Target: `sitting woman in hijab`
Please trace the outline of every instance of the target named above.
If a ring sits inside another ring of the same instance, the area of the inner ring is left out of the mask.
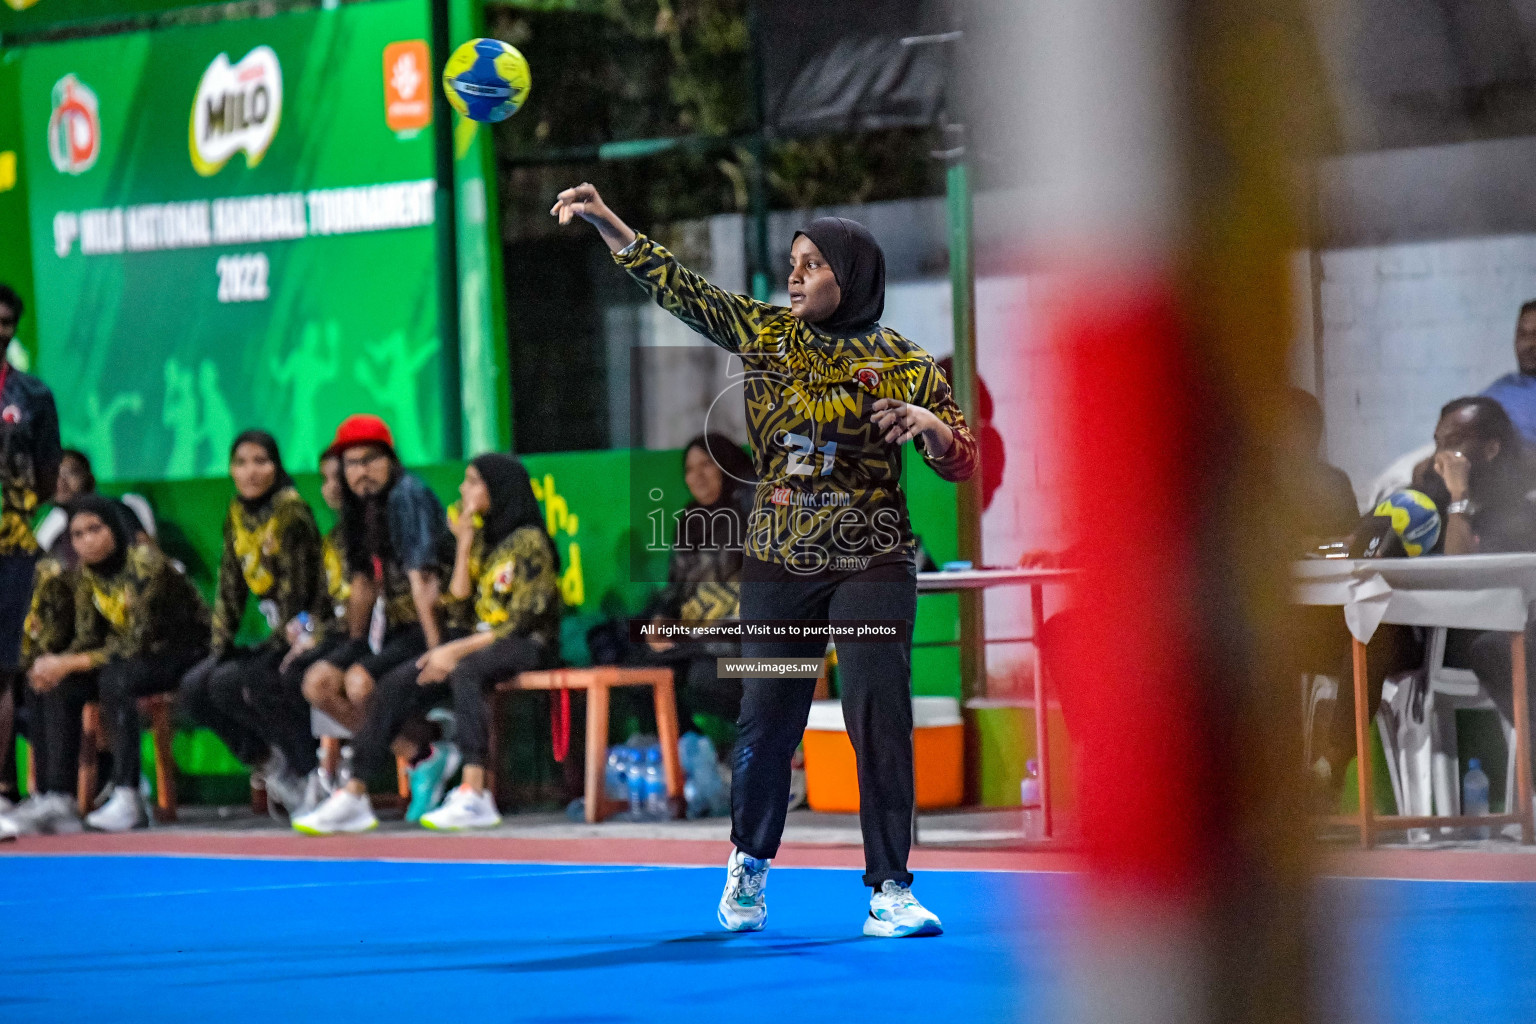
[[[651,619],[679,620],[701,624],[738,618],[742,556],[755,479],[751,460],[739,446],[723,435],[711,432],[691,440],[684,453],[684,479],[693,500],[677,515],[675,537],[668,569],[668,583],[651,606]],[[634,659],[640,663],[675,667],[678,719],[685,731],[698,713],[707,713],[734,724],[739,714],[742,694],[741,680],[717,678],[717,658],[739,656],[740,641],[681,641],[653,637]]]
[[[312,513],[285,470],[276,440],[265,431],[249,430],[239,435],[231,447],[230,471],[236,490],[224,521],[222,554],[212,624],[211,654],[182,679],[179,698],[183,711],[196,722],[213,730],[237,759],[264,777],[269,797],[294,814],[303,800],[306,765],[290,766],[283,741],[296,730],[302,733],[302,747],[312,747],[307,708],[288,716],[293,721],[271,722],[272,706],[258,706],[249,695],[279,685],[276,676],[290,645],[285,627],[302,613],[319,616],[323,608],[321,538]],[[241,647],[234,642],[250,600],[254,600],[271,633],[253,647]]]
[[[75,636],[67,652],[39,656],[28,673],[38,709],[39,794],[11,816],[26,831],[77,831],[73,794],[81,737],[81,710],[86,703],[98,700],[113,745],[113,791],[105,804],[86,818],[86,824],[103,831],[124,831],[145,823],[145,811],[139,794],[140,762],[139,698],[176,689],[184,674],[208,654],[209,614],[193,584],[153,544],[132,545],[129,524],[119,505],[97,495],[81,495],[70,506],[70,535],[81,564],[74,598]]]
[[[512,456],[486,453],[467,465],[451,527],[456,544],[453,570],[443,602],[447,641],[383,675],[373,693],[364,727],[353,739],[355,776],[313,813],[294,822],[296,829],[312,834],[363,830],[376,824],[362,780],[389,767],[391,752],[412,762],[412,801],[406,817],[436,829],[484,828],[501,822],[493,798],[486,789],[484,768],[491,724],[486,716],[485,694],[492,686],[521,672],[554,666],[558,656],[561,611],[557,556],[524,466]],[[430,745],[401,731],[427,708],[451,700],[458,746],[443,741]],[[462,759],[463,782],[436,811],[431,810]],[[348,802],[356,806],[327,809],[333,801]]]

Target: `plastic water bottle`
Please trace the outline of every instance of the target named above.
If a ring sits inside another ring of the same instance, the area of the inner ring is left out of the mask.
[[[1489,779],[1482,769],[1480,759],[1473,758],[1469,760],[1469,768],[1464,778],[1462,788],[1462,814],[1469,816],[1482,816],[1490,814],[1489,799]],[[1474,829],[1475,837],[1486,840],[1491,836],[1489,827],[1484,826]]]
[[[1041,794],[1041,788],[1037,761],[1031,758],[1026,765],[1026,775],[1021,782],[1021,797],[1024,839],[1031,841],[1044,839],[1044,823]]]
[[[646,752],[646,761],[644,769],[645,801],[646,816],[652,820],[667,820],[670,816],[666,777],[662,765],[661,752],[659,746],[652,746]]]
[[[628,795],[626,775],[625,748],[621,746],[614,746],[609,749],[604,776],[605,799],[617,802],[625,801]]]
[[[635,755],[639,752],[631,750],[627,756],[626,778],[629,807],[629,816],[631,820],[645,820],[646,789],[646,782],[642,768]]]

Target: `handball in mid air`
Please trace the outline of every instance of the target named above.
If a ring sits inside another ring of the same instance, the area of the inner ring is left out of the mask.
[[[449,104],[463,116],[478,122],[499,122],[514,114],[524,103],[531,88],[531,74],[526,58],[514,47],[497,39],[477,38],[464,43],[454,51],[444,68],[443,85]]]

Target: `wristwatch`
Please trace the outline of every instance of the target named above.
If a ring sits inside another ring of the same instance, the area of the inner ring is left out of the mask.
[[[1471,514],[1475,509],[1471,500],[1464,498],[1450,503],[1447,507],[1447,514]]]

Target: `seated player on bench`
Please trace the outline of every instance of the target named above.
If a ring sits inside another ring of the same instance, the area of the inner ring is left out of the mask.
[[[412,802],[406,816],[434,829],[490,828],[501,822],[492,795],[486,790],[484,767],[491,725],[486,714],[485,693],[496,684],[521,672],[553,666],[558,654],[561,603],[557,556],[523,465],[510,455],[488,454],[474,459],[465,471],[452,528],[456,543],[454,567],[443,605],[449,639],[412,662],[403,663],[383,676],[374,691],[364,726],[354,738],[356,776],[308,818],[294,824],[310,834],[362,831],[377,824],[362,779],[388,766],[391,752],[412,762]],[[451,698],[464,766],[462,784],[434,811],[461,755],[451,743],[430,744],[401,732],[426,708]]]
[[[291,645],[283,626],[303,612],[318,614],[322,603],[321,538],[312,513],[285,470],[276,440],[265,431],[249,430],[238,436],[231,447],[230,472],[236,487],[223,524],[223,546],[213,618],[212,653],[182,679],[179,696],[180,707],[191,719],[213,730],[237,759],[263,777],[269,797],[292,814],[300,813],[305,783],[274,736],[266,717],[274,710],[263,702],[266,690],[280,685],[279,669]],[[254,597],[272,632],[254,647],[241,647],[234,643],[247,603]],[[308,733],[307,708],[300,725]]]
[[[12,821],[42,831],[69,827],[62,807],[73,800],[82,730],[81,713],[85,703],[99,699],[104,724],[112,737],[113,791],[106,804],[86,817],[86,824],[102,831],[125,831],[146,823],[145,810],[139,792],[140,762],[139,698],[176,689],[184,674],[208,654],[209,614],[193,584],[152,544],[133,545],[123,506],[96,495],[81,495],[70,507],[71,540],[81,562],[75,593],[75,638],[66,653],[41,655],[29,670],[29,681],[38,699],[40,727],[34,729],[40,748],[39,790],[46,797],[34,816],[19,808]]]

